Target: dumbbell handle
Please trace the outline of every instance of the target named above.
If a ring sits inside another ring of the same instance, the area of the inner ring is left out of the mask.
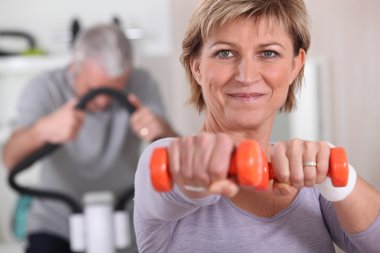
[[[229,168],[229,176],[236,176],[238,180],[239,185],[253,187],[257,190],[266,190],[268,187],[270,179],[276,179],[275,175],[270,163],[268,163],[265,155],[256,141],[248,140],[240,143],[236,150],[232,155]],[[150,168],[151,181],[155,190],[159,192],[166,192],[171,191],[173,184],[171,177],[169,166],[169,157],[167,148],[161,147],[154,150],[151,157]],[[341,187],[346,186],[348,179],[348,164],[345,152],[345,149],[336,147],[338,148],[331,148],[329,170],[328,175],[331,179],[334,186],[337,187]]]

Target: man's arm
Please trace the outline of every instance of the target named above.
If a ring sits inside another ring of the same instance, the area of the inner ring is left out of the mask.
[[[3,160],[6,167],[10,169],[12,168],[30,154],[42,147],[45,143],[62,144],[68,141],[75,139],[84,120],[84,112],[75,109],[76,100],[73,99],[54,112],[36,121],[32,126],[15,130],[5,145],[3,151]]]
[[[33,152],[37,150],[42,147],[45,143],[44,139],[38,124],[34,124],[34,125],[28,128],[22,128],[15,130],[5,145],[3,149],[3,161],[6,168],[11,169],[23,159]]]

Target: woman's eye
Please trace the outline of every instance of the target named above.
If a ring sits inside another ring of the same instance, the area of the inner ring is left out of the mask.
[[[263,51],[262,54],[263,57],[266,58],[273,58],[277,56],[278,54],[276,52],[272,51]]]
[[[217,52],[217,56],[220,58],[228,58],[233,56],[233,53],[229,50],[221,50]]]

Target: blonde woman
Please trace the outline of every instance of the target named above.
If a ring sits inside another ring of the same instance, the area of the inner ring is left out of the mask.
[[[356,175],[354,167],[350,166],[349,183],[338,190],[331,186],[317,187],[326,182],[331,147],[327,143],[298,140],[283,141],[270,146],[269,141],[275,115],[279,110],[290,111],[295,107],[295,92],[301,85],[305,60],[310,43],[307,12],[303,0],[202,0],[195,11],[188,27],[183,43],[182,61],[190,80],[191,101],[199,111],[204,111],[205,116],[203,125],[198,135],[174,139],[163,139],[150,146],[141,157],[135,179],[135,226],[139,252],[182,252],[232,252],[236,253],[255,252],[334,252],[334,242],[347,252],[380,252],[380,192]],[[277,179],[271,182],[268,191],[257,191],[253,188],[241,187],[227,177],[230,158],[236,146],[245,139],[255,139],[272,164]],[[173,191],[166,193],[156,192],[151,185],[149,173],[149,160],[153,149],[159,146],[168,146],[170,170],[175,185]]]

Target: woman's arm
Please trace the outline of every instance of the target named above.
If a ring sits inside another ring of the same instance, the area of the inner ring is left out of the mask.
[[[349,178],[347,186],[340,188],[334,188],[331,184],[328,174],[331,146],[324,142],[317,142],[303,141],[297,139],[285,142],[278,142],[273,146],[272,157],[272,165],[275,170],[277,180],[274,184],[287,184],[297,188],[316,186],[323,197],[322,208],[326,220],[334,239],[341,243],[346,243],[346,240],[340,235],[344,234],[347,237],[348,241],[352,241],[354,246],[359,248],[363,252],[379,252],[380,246],[380,224],[379,220],[380,208],[380,192],[375,188],[361,178],[356,176],[355,170],[350,166]],[[308,161],[316,161],[317,166],[307,166],[303,164]]]
[[[339,221],[343,229],[348,233],[352,234],[361,232],[365,230],[379,217],[380,211],[380,192],[374,187],[362,179],[363,178],[358,177],[356,184],[353,191],[343,200],[341,201],[334,202],[334,206],[336,210]],[[380,229],[379,231],[378,238],[380,238]]]
[[[336,202],[327,201],[322,195],[320,196],[321,208],[325,222],[330,232],[332,238],[336,244],[347,252],[379,252],[380,246],[380,214],[374,215],[375,210],[370,207],[371,204],[378,203],[378,191],[368,184],[363,179],[359,178],[353,192],[344,200]],[[365,184],[370,187],[362,193],[366,195],[363,199],[360,195],[360,188],[357,192],[358,187],[361,187],[360,184]],[[376,196],[371,197],[372,193],[363,193],[368,190],[372,192],[373,189]],[[355,195],[358,194],[359,199],[355,201]],[[352,225],[355,230],[349,231],[349,230]],[[367,201],[367,203],[359,203],[363,201]],[[358,209],[356,205],[360,205]],[[362,230],[358,228],[362,226]],[[368,210],[369,216],[367,213]]]
[[[157,141],[149,146],[144,152],[140,158],[137,170],[135,176],[134,218],[134,224],[139,252],[153,252],[162,253],[167,252],[167,248],[170,241],[172,231],[177,221],[199,209],[200,207],[212,204],[219,200],[220,196],[210,195],[204,198],[192,199],[185,196],[176,185],[171,192],[164,193],[156,192],[153,187],[150,178],[150,172],[149,165],[151,155],[155,147],[167,147],[174,138],[168,138]]]
[[[171,192],[161,193],[154,190],[150,178],[149,164],[151,155],[155,147],[168,147],[173,138],[165,138],[167,139],[162,139],[150,145],[144,152],[140,158],[135,177],[135,209],[137,213],[141,214],[148,219],[155,219],[165,221],[175,221],[197,210],[198,208],[215,203],[220,197],[215,195],[210,195],[204,198],[193,199],[185,196],[175,184]]]

